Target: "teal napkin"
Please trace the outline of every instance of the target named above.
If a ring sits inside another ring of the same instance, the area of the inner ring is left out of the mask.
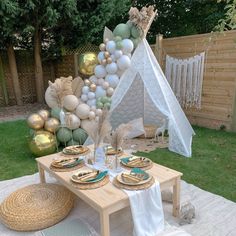
[[[70,164],[64,165],[65,168],[71,168],[76,166],[82,162],[84,160],[82,159],[78,159],[80,158],[74,160],[76,161]]]
[[[127,157],[121,158],[121,163],[122,161],[125,165],[126,164],[130,161],[128,160],[133,156],[129,156]]]
[[[138,174],[143,175],[143,180],[145,180],[149,178],[149,174],[143,170],[139,168],[132,168],[131,173],[132,174]]]
[[[95,178],[85,181],[88,182],[95,182],[101,179],[102,179],[107,175],[108,171],[102,171],[104,172],[100,172]]]

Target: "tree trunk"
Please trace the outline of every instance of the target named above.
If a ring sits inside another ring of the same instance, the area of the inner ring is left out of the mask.
[[[39,29],[37,28],[35,29],[34,42],[34,53],[35,71],[36,90],[37,100],[38,102],[43,103],[44,101],[44,90],[43,73],[41,55],[41,33]]]
[[[5,103],[7,105],[9,105],[9,101],[7,89],[6,82],[4,76],[3,64],[2,62],[1,53],[0,55],[0,85],[2,89],[3,94]]]
[[[18,75],[16,60],[15,55],[14,49],[12,44],[10,44],[9,46],[8,44],[7,51],[9,63],[9,66],[11,74],[11,75],[13,82],[13,87],[16,100],[17,105],[23,105],[22,96],[19,80]]]

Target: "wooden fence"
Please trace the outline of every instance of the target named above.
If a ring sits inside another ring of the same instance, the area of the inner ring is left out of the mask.
[[[230,31],[223,33],[217,33],[205,34],[181,37],[163,39],[161,35],[157,35],[156,44],[151,46],[164,71],[165,71],[165,62],[167,54],[177,58],[187,58],[204,51],[206,52],[205,65],[205,69],[203,83],[202,102],[201,109],[186,109],[185,112],[192,124],[212,128],[219,129],[224,127],[228,130],[232,130],[236,131],[236,31]]]

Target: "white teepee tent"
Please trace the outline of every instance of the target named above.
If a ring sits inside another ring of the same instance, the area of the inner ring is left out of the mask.
[[[131,67],[127,69],[120,79],[120,81],[112,97],[111,112],[111,123],[113,127],[117,127],[119,124],[127,122],[136,118],[143,117],[145,124],[156,124],[160,123],[160,119],[166,118],[168,121],[169,143],[169,150],[178,153],[187,157],[191,157],[191,150],[192,136],[194,132],[189,122],[180,106],[153,53],[146,39],[144,39],[139,44],[132,56],[131,63]]]

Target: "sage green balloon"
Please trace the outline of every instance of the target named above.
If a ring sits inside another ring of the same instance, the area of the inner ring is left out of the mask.
[[[53,108],[52,107],[51,113],[51,117],[58,118],[56,119],[60,120],[60,114],[61,108],[57,107]]]
[[[115,38],[114,36],[114,41],[117,42],[118,41],[122,41],[122,38],[120,36],[116,36]]]
[[[77,141],[80,145],[83,145],[86,140],[88,136],[84,129],[80,128],[76,129],[73,131],[73,140]]]
[[[133,26],[133,24],[130,20],[126,22],[126,25],[128,25],[130,29],[130,31]]]
[[[133,38],[137,38],[141,37],[142,32],[141,32],[140,28],[139,30],[136,26],[133,26],[131,29],[131,35]]]
[[[115,27],[115,28],[113,32],[113,34],[116,38],[116,36],[120,36],[123,39],[129,38],[130,36],[130,27],[127,25],[123,23],[119,24]]]
[[[116,48],[120,50],[121,48],[122,50],[122,45],[123,47],[122,42],[123,41],[117,41],[116,44]]]
[[[132,43],[133,41],[134,47],[135,48],[136,48],[141,40],[140,38],[131,38]]]
[[[111,105],[112,104],[108,102],[104,104],[104,108],[107,108],[109,110]]]
[[[72,139],[72,131],[67,128],[63,127],[61,127],[57,132],[56,137],[57,135],[57,140],[62,143],[64,143],[62,144],[66,143]]]
[[[80,145],[80,143],[79,142],[72,139],[67,143],[67,146]]]

